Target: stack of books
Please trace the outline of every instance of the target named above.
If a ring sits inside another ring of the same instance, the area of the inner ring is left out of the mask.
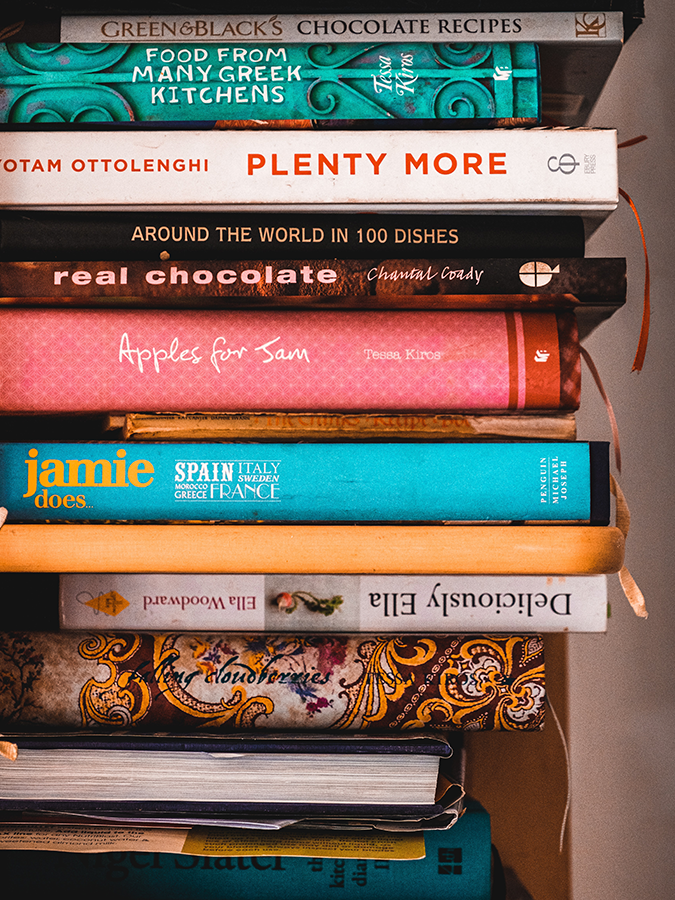
[[[463,800],[462,750],[454,731],[539,731],[546,699],[542,632],[606,629],[606,576],[623,565],[623,532],[610,524],[609,447],[575,440],[581,375],[579,342],[626,301],[625,260],[584,258],[584,239],[618,203],[616,132],[573,127],[537,127],[554,108],[562,125],[580,126],[622,46],[620,13],[353,15],[303,13],[258,22],[253,40],[245,16],[74,17],[28,24],[1,47],[0,270],[0,404],[9,440],[0,446],[0,500],[9,513],[0,535],[0,565],[5,572],[60,572],[60,630],[0,633],[0,727],[18,759],[0,759],[0,807],[17,844],[37,847],[41,827],[140,827],[150,848],[228,856],[227,836],[192,832],[224,825],[261,829],[367,830],[370,843],[350,852],[376,861],[345,876],[344,862],[325,836],[301,848],[332,886],[388,891],[424,877],[424,900],[440,889],[429,872],[462,867],[463,840],[475,848],[457,897],[490,897],[489,824],[484,812]],[[299,891],[298,865],[275,843],[250,855],[260,878],[275,858]],[[247,877],[229,891],[279,891],[282,881]],[[415,870],[391,861],[421,854],[409,842],[424,833],[428,854]],[[579,75],[592,45],[599,82]],[[406,837],[382,849],[377,831]],[[571,80],[559,83],[562,60]]]

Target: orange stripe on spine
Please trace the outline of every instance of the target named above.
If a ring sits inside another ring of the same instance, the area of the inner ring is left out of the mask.
[[[525,409],[558,409],[560,405],[561,377],[560,354],[556,313],[541,312],[522,316],[524,333],[526,398]]]
[[[517,338],[513,311],[506,311],[505,315],[508,349],[508,368],[509,388],[508,409],[517,409],[518,403],[518,390],[519,382]]]

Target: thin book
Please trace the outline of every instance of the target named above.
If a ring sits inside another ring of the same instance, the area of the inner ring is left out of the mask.
[[[605,576],[521,576],[363,575],[239,574],[233,575],[77,573],[59,576],[60,627],[70,630],[190,630],[340,632],[360,631],[399,633],[410,631],[531,632],[599,632],[607,629],[607,580]]]

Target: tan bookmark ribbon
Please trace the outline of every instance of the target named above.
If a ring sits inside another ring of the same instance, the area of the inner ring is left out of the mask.
[[[559,843],[559,853],[563,853],[565,831],[571,806],[571,788],[572,784],[571,771],[571,765],[567,740],[561,723],[556,713],[550,698],[550,694],[547,690],[546,698],[546,702],[552,715],[561,740],[563,750],[565,759],[566,775],[566,801],[561,825]]]
[[[23,28],[25,24],[24,19],[13,23],[0,30],[0,42],[6,42],[10,41],[12,37],[19,33]]]
[[[644,293],[642,323],[636,352],[631,371],[641,371],[643,367],[648,341],[651,311],[650,306],[650,275],[649,262],[646,241],[638,212],[631,198],[621,187],[619,192],[629,204],[636,218],[642,242],[645,261]]]
[[[650,276],[648,256],[645,237],[639,216],[635,205],[625,190],[619,189],[619,193],[629,204],[635,216],[641,236],[645,261],[645,270],[644,293],[642,324],[635,357],[631,371],[641,371],[643,366],[647,347],[650,319]],[[633,146],[647,140],[647,135],[643,135],[618,143],[617,148],[622,149]]]
[[[621,585],[625,595],[637,616],[644,618],[648,617],[644,596],[625,565],[618,572]],[[630,512],[624,495],[614,476],[610,474],[610,489],[616,500],[616,525],[626,538],[630,527]]]
[[[584,347],[580,347],[580,353],[589,369],[603,400],[605,404],[610,422],[615,459],[615,465],[617,470],[621,475],[621,453],[618,426],[611,402],[605,390],[599,373],[589,353]]]
[[[617,149],[623,149],[640,143],[648,139],[647,135],[643,134],[619,143],[617,145]]]

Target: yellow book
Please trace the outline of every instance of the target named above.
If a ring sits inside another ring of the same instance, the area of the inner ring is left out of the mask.
[[[0,531],[0,571],[71,572],[333,573],[450,574],[607,574],[618,572],[624,562],[624,534],[616,527],[572,525],[519,526],[503,525],[252,525],[170,524],[6,524]]]

